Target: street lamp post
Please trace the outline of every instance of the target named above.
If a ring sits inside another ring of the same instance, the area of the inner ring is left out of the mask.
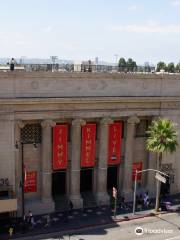
[[[21,188],[21,192],[22,208],[22,219],[24,219],[24,211],[25,213],[24,208],[25,210],[24,203],[24,176],[25,178],[24,169],[24,142],[20,141],[21,149],[21,172],[22,176],[20,181],[20,185],[19,185]],[[16,140],[15,147],[18,151],[19,147],[18,143]]]
[[[167,174],[158,170],[152,169],[144,169],[146,170],[137,171],[136,169],[135,176],[134,189],[134,193],[133,208],[133,216],[135,214],[136,202],[136,195],[137,181],[137,175],[140,173],[148,171],[152,171],[157,172],[164,175],[165,176],[169,177]],[[156,202],[159,200],[157,199],[158,197],[156,193]]]
[[[24,176],[25,178],[24,169],[24,144],[25,143],[21,142],[21,151],[22,149],[21,158],[21,167],[22,175],[21,184],[22,182],[21,187],[22,201],[22,217],[24,220]]]
[[[136,170],[135,175],[134,189],[134,193],[133,206],[133,214],[135,214],[136,200],[136,195],[137,181],[137,174],[140,172]]]

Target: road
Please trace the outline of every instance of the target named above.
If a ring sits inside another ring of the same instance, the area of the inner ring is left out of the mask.
[[[123,222],[116,224],[112,227],[102,227],[95,229],[87,230],[77,234],[70,235],[64,235],[58,238],[54,237],[48,238],[34,238],[31,239],[57,240],[114,240],[134,240],[138,239],[143,240],[180,240],[180,213],[171,213],[169,214],[161,215],[154,217],[149,217],[141,219],[132,220],[128,222]],[[138,236],[135,231],[139,233]],[[143,228],[143,233],[141,232]]]

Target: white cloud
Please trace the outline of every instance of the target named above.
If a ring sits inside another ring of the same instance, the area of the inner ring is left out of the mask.
[[[137,11],[142,9],[143,7],[139,5],[130,5],[128,8],[129,11]]]
[[[115,25],[107,26],[107,28],[106,29],[110,30],[108,31],[117,32],[123,32],[146,33],[180,33],[180,25],[159,25],[155,23],[148,23],[150,24],[139,25],[135,24],[129,25]]]
[[[170,0],[170,4],[177,7],[180,7],[180,0]]]

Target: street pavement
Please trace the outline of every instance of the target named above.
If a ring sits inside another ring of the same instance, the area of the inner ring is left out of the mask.
[[[92,240],[138,240],[136,239],[145,240],[180,240],[180,218],[179,214],[175,213],[171,213],[169,214],[156,216],[154,217],[150,217],[142,219],[133,220],[129,222],[122,222],[110,227],[103,227],[96,229],[87,230],[76,234],[64,235],[60,235],[57,239],[56,237],[50,238],[42,238],[40,239],[53,240]]]
[[[84,230],[93,229],[104,226],[111,226],[116,227],[120,223],[132,220],[132,219],[141,218],[151,215],[153,209],[143,209],[144,211],[137,212],[135,216],[132,215],[132,203],[127,203],[126,208],[122,208],[119,204],[117,207],[117,212],[115,220],[114,215],[113,206],[109,207],[102,207],[90,208],[82,210],[74,210],[70,212],[64,212],[56,213],[48,215],[34,216],[36,225],[33,228],[27,225],[25,229],[23,229],[22,223],[18,221],[14,224],[15,232],[13,238],[29,239],[33,239],[33,236],[38,236],[42,237],[47,236],[47,233],[51,235],[58,232],[58,236],[62,234],[71,233]],[[176,195],[167,197],[167,201],[171,201],[172,206],[170,211],[180,211],[180,194]],[[9,223],[5,226],[0,225],[0,240],[8,239],[8,235],[7,235],[10,225]],[[40,239],[39,237],[35,239]]]

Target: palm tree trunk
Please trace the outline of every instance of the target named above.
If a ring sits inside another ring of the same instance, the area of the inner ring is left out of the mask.
[[[161,187],[161,183],[158,179],[157,181],[157,186],[156,184],[157,189],[156,194],[156,201],[155,210],[156,212],[159,211],[160,199],[160,193]],[[157,170],[161,170],[162,155],[162,153],[161,151],[158,155],[158,157],[157,161],[158,159],[157,164]]]

